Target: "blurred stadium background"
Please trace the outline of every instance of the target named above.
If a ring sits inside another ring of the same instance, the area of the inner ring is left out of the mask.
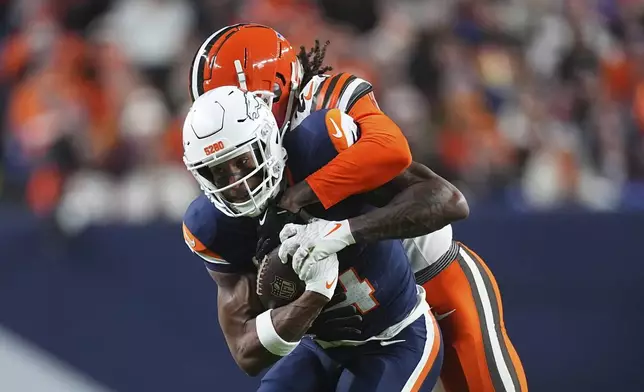
[[[503,292],[508,329],[523,359],[532,391],[644,391],[641,326],[644,319],[644,267],[639,244],[644,240],[644,0],[221,0],[0,0],[0,355],[0,391],[246,391],[258,383],[234,368],[216,321],[216,290],[198,260],[184,248],[179,225],[184,209],[199,190],[181,162],[180,128],[189,103],[187,81],[190,60],[202,40],[223,25],[245,21],[270,24],[296,45],[312,45],[315,38],[331,41],[326,63],[373,81],[380,105],[405,131],[416,158],[458,185],[470,202],[472,218],[455,226],[456,235],[478,250],[496,273]]]

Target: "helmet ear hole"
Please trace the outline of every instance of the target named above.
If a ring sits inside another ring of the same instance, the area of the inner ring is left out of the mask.
[[[277,71],[276,76],[277,80],[274,82],[273,87],[273,95],[274,93],[273,103],[277,103],[281,97],[284,89],[282,88],[286,86],[286,80],[283,74]]]
[[[282,94],[282,89],[279,83],[275,82],[273,85],[273,103],[277,103],[280,99]]]

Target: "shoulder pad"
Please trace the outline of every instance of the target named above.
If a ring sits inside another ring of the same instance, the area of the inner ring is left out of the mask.
[[[201,195],[191,203],[184,216],[183,229],[184,240],[189,248],[204,260],[207,268],[212,271],[228,273],[238,273],[255,271],[256,267],[253,262],[253,258],[257,242],[256,220],[249,218],[232,218],[225,215],[215,207],[205,195]]]
[[[372,91],[373,88],[370,82],[349,73],[340,73],[326,79],[319,87],[317,92],[316,109],[331,109],[336,108],[345,113],[348,113],[356,102],[365,95]]]
[[[325,109],[332,109],[336,108],[345,113],[348,113],[358,100],[373,91],[371,83],[354,75],[347,73],[340,73],[333,75],[324,75],[314,76],[311,81],[304,86],[298,98],[297,108],[293,117],[291,128],[292,129],[300,125],[302,121],[314,112]]]
[[[325,109],[312,113],[296,128],[286,134],[284,138],[283,144],[287,151],[289,159],[287,163],[292,180],[297,183],[301,181],[333,160],[339,153],[354,144],[359,139],[359,130],[352,117],[342,112],[338,109]]]
[[[184,240],[191,251],[197,254],[206,261],[210,263],[223,264],[228,264],[219,253],[211,249],[211,247],[217,234],[217,223],[218,211],[206,197],[205,195],[201,195],[191,203],[185,213],[182,228]]]

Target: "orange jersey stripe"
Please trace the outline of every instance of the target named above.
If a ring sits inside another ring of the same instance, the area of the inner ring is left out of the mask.
[[[194,251],[205,255],[214,258],[223,260],[223,258],[218,254],[209,249],[198,239],[191,233],[187,226],[183,222],[182,227],[184,239],[187,245]]]
[[[318,92],[315,95],[315,110],[321,110],[323,107],[324,97],[325,97],[330,84],[330,78],[327,78],[322,82],[318,88]]]
[[[351,75],[347,73],[343,73],[337,76],[337,83],[334,87],[332,91],[329,92],[330,96],[329,103],[325,106],[328,108],[336,108],[339,102],[341,95],[345,87],[345,83],[350,79]]]

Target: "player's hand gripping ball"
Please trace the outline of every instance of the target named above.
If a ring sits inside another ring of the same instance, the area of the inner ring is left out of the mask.
[[[287,305],[301,296],[305,290],[305,284],[292,269],[290,262],[285,264],[280,261],[277,247],[264,258],[259,267],[257,279],[257,295],[265,309],[273,309]],[[361,340],[362,318],[353,306],[349,305],[329,310],[328,309],[346,301],[347,297],[342,287],[338,285],[331,300],[324,308],[307,333],[315,336],[319,339],[330,341],[345,339],[354,340]]]

